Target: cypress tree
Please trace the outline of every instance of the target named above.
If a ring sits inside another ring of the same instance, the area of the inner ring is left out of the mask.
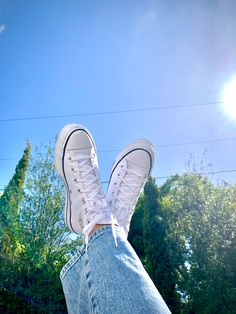
[[[16,167],[15,172],[12,178],[6,187],[0,199],[0,246],[1,250],[0,254],[5,256],[7,255],[9,259],[14,259],[17,252],[20,248],[20,244],[18,240],[19,230],[20,232],[19,209],[20,203],[23,198],[24,194],[24,184],[29,161],[30,151],[30,144],[27,144],[22,157],[18,163]]]
[[[27,144],[22,157],[16,167],[14,175],[4,190],[4,191],[0,198],[0,311],[6,313],[18,312],[22,310],[22,305],[13,291],[16,283],[16,279],[21,275],[19,265],[21,264],[20,259],[21,254],[25,247],[21,244],[20,237],[20,216],[19,207],[24,195],[24,184],[29,161],[30,149],[30,145]]]

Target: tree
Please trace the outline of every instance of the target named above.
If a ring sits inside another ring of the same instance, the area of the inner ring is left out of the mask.
[[[70,233],[64,226],[63,217],[64,194],[62,182],[54,170],[53,147],[47,146],[36,150],[35,154],[30,159],[28,170],[25,160],[29,161],[29,148],[28,148],[18,166],[15,174],[1,198],[1,224],[2,230],[1,245],[1,285],[1,290],[0,307],[2,312],[7,313],[66,313],[66,307],[62,288],[59,277],[60,270],[66,262],[76,250],[77,246],[81,244],[82,239],[79,237],[72,237]],[[18,248],[16,257],[16,250],[12,250],[13,243]],[[24,185],[26,170],[27,170],[26,180]],[[9,249],[4,243],[10,245]]]
[[[26,193],[20,207],[20,214],[22,229],[22,233],[21,237],[25,248],[21,258],[24,260],[24,271],[28,280],[27,289],[19,285],[19,293],[23,293],[25,299],[30,300],[30,305],[38,311],[44,311],[48,313],[65,313],[66,309],[64,297],[59,277],[60,270],[83,241],[81,237],[72,237],[70,231],[66,228],[63,220],[64,194],[63,185],[61,180],[54,169],[54,158],[53,153],[54,149],[50,146],[46,146],[36,150],[30,162],[26,182]]]
[[[151,277],[173,313],[200,314],[221,313],[228,314],[236,313],[236,239],[235,235],[236,215],[236,186],[225,183],[216,185],[200,174],[189,171],[185,174],[172,176],[160,187],[156,186],[154,179],[150,178],[137,204],[131,223],[129,239]],[[67,313],[59,275],[61,268],[76,250],[83,240],[79,237],[72,237],[69,231],[64,227],[63,216],[64,194],[62,182],[54,170],[53,148],[49,146],[38,148],[29,161],[30,146],[28,144],[17,166],[14,175],[0,198],[0,313]]]
[[[9,183],[4,190],[3,194],[0,199],[0,237],[1,252],[9,257],[13,261],[16,256],[18,251],[22,248],[18,240],[17,242],[19,230],[19,209],[20,203],[23,198],[24,194],[24,188],[23,190],[29,159],[30,150],[30,146],[28,143],[23,155],[16,168],[13,176]]]
[[[145,199],[144,204],[144,214],[143,227],[145,258],[145,267],[151,278],[170,308],[175,313],[180,313],[180,296],[176,289],[178,274],[179,263],[181,264],[184,262],[179,258],[172,258],[179,253],[175,250],[176,246],[172,239],[168,238],[168,232],[169,228],[168,221],[168,212],[163,208],[161,200],[163,196],[168,190],[165,186],[162,190],[158,189],[153,178],[150,178],[146,184],[144,190],[144,195]]]
[[[182,301],[185,305],[185,313],[235,313],[236,298],[235,289],[235,259],[236,253],[235,242],[236,206],[236,190],[235,186],[225,184],[216,186],[205,177],[199,174],[185,174],[177,179],[174,184],[167,197],[166,208],[175,213],[172,219],[172,225],[171,232],[173,237],[175,233],[184,239],[187,252],[184,263],[188,266],[185,272],[185,284],[182,292],[184,297]]]
[[[182,253],[178,246],[180,240],[175,237],[174,239],[169,236],[169,223],[171,211],[165,209],[162,203],[164,198],[168,193],[171,186],[172,180],[168,180],[162,187],[158,188],[155,183],[154,179],[151,177],[144,187],[144,192],[139,199],[132,218],[129,236],[129,240],[143,263],[154,283],[171,309],[175,313],[180,313],[180,296],[177,289],[179,282],[179,273],[181,268],[184,264]]]
[[[139,199],[135,208],[135,210],[131,220],[130,229],[128,236],[128,240],[135,250],[141,261],[144,262],[145,260],[144,242],[143,239],[143,224],[144,204],[144,194],[141,194],[140,198]]]
[[[0,274],[0,305],[7,313],[7,308],[4,308],[3,304],[7,304],[7,298],[14,300],[14,293],[12,293],[15,281],[18,276],[18,270],[17,265],[20,259],[20,255],[25,248],[20,239],[20,211],[19,213],[20,203],[24,196],[24,184],[29,160],[30,150],[30,146],[28,143],[21,159],[16,167],[14,175],[5,189],[0,199],[0,265],[1,269]]]

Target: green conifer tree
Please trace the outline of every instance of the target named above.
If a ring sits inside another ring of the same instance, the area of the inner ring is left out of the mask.
[[[21,159],[16,167],[15,172],[12,178],[6,187],[0,199],[0,250],[1,248],[0,254],[11,261],[15,260],[19,252],[22,249],[19,240],[20,225],[19,216],[20,215],[19,210],[20,203],[23,198],[24,194],[24,184],[29,161],[30,149],[30,144],[27,144]]]
[[[30,149],[30,145],[28,143],[22,157],[16,167],[14,175],[4,190],[4,191],[0,198],[0,313],[19,313],[20,310],[23,310],[22,305],[12,288],[15,286],[16,278],[20,276],[19,268],[20,262],[20,257],[24,248],[23,244],[21,242],[20,234],[21,230],[20,219],[20,214],[19,207],[24,195],[24,184],[29,161]],[[11,310],[8,309],[10,305]]]

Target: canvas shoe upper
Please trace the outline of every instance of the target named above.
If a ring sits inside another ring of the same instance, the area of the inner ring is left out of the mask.
[[[57,171],[62,178],[64,182],[66,193],[64,216],[66,224],[72,232],[85,235],[87,243],[88,240],[88,235],[96,224],[114,224],[114,222],[110,209],[107,204],[101,184],[98,169],[98,164],[95,144],[90,133],[85,127],[74,124],[69,124],[62,129],[58,137],[55,149],[55,167]]]
[[[113,165],[110,177],[106,199],[109,206],[111,206],[113,214],[116,218],[119,224],[124,230],[127,236],[129,230],[131,218],[137,201],[141,191],[146,181],[150,174],[154,160],[154,147],[150,142],[144,139],[140,139],[133,142],[126,147],[124,149],[117,157]]]

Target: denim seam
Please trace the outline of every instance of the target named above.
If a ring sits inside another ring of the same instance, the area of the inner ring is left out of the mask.
[[[61,281],[63,279],[65,275],[74,264],[82,257],[85,252],[85,248],[84,244],[73,257],[64,265],[60,273],[60,277]]]
[[[60,279],[62,280],[71,267],[82,257],[85,252],[85,245],[83,244],[81,248],[78,251],[63,267],[60,273]],[[89,239],[88,245],[88,249],[89,249],[91,242],[92,244],[94,240],[98,238],[103,234],[106,232],[110,232],[112,231],[111,226],[104,226],[95,231]],[[120,233],[120,228],[115,226],[117,234],[118,233]]]
[[[92,297],[89,285],[88,280],[86,269],[88,262],[86,259],[86,258],[85,256],[84,269],[84,274],[86,281],[87,290],[88,290],[89,299],[91,306],[92,314],[95,313],[94,310],[93,297]]]
[[[95,301],[95,296],[94,296],[91,288],[92,284],[92,281],[90,279],[90,272],[88,268],[89,258],[88,260],[88,255],[86,255],[85,262],[85,266],[84,268],[86,281],[88,292],[91,304],[92,312],[96,314],[97,304]]]

